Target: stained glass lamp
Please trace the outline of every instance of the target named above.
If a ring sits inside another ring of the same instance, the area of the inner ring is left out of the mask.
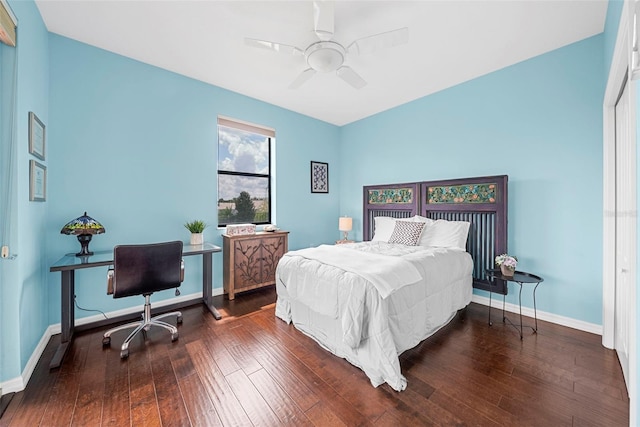
[[[72,235],[76,235],[81,245],[81,251],[75,255],[78,256],[87,256],[94,254],[88,250],[88,246],[93,234],[101,234],[105,232],[105,229],[99,222],[87,215],[87,211],[83,215],[67,223],[61,230],[61,234]]]

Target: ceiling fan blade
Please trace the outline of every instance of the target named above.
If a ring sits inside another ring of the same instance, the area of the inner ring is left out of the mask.
[[[328,41],[332,38],[334,31],[334,1],[313,1],[314,23],[314,31],[319,39],[322,41]]]
[[[366,81],[356,73],[353,69],[348,66],[342,66],[336,70],[336,75],[352,86],[357,89],[360,89],[367,85]]]
[[[371,53],[378,50],[408,43],[408,27],[402,28],[366,37],[356,40],[347,47],[348,53],[361,54]]]
[[[275,51],[281,53],[295,55],[303,55],[303,51],[297,47],[274,42],[256,39],[250,38],[245,38],[245,44],[249,46]]]
[[[298,75],[298,76],[289,86],[290,89],[296,89],[298,88],[312,77],[316,72],[317,71],[311,68],[308,68]]]

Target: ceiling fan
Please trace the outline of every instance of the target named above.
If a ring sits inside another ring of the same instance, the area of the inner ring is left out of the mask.
[[[370,53],[377,50],[408,43],[408,28],[406,27],[361,38],[354,41],[346,47],[332,39],[334,32],[334,1],[313,1],[314,21],[314,32],[319,40],[302,49],[297,47],[275,42],[250,38],[245,38],[245,43],[250,46],[271,50],[283,54],[304,56],[308,68],[302,71],[298,76],[288,87],[292,89],[298,88],[318,72],[335,72],[337,76],[355,88],[360,89],[367,84],[365,80],[349,66],[344,65],[347,55],[356,55]]]

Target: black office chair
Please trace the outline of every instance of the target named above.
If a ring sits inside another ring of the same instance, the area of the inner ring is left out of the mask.
[[[113,294],[114,299],[136,295],[143,295],[145,299],[144,311],[142,315],[142,320],[113,328],[103,334],[103,345],[110,346],[111,336],[114,332],[135,327],[121,346],[120,358],[127,358],[129,354],[128,346],[135,335],[141,331],[148,331],[151,326],[159,326],[171,331],[171,341],[178,340],[178,329],[174,326],[159,319],[177,315],[177,323],[182,323],[182,313],[178,311],[151,317],[150,295],[154,292],[172,288],[176,288],[176,295],[180,294],[178,288],[184,279],[184,266],[182,258],[183,243],[179,241],[173,241],[164,243],[137,245],[119,245],[114,248],[114,266],[109,269],[107,278],[108,284],[108,294]]]

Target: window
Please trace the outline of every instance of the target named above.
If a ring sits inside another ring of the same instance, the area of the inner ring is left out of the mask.
[[[272,143],[275,136],[274,130],[246,123],[219,117],[218,122],[218,223],[220,227],[230,224],[244,223],[263,224],[271,224],[271,155]]]

